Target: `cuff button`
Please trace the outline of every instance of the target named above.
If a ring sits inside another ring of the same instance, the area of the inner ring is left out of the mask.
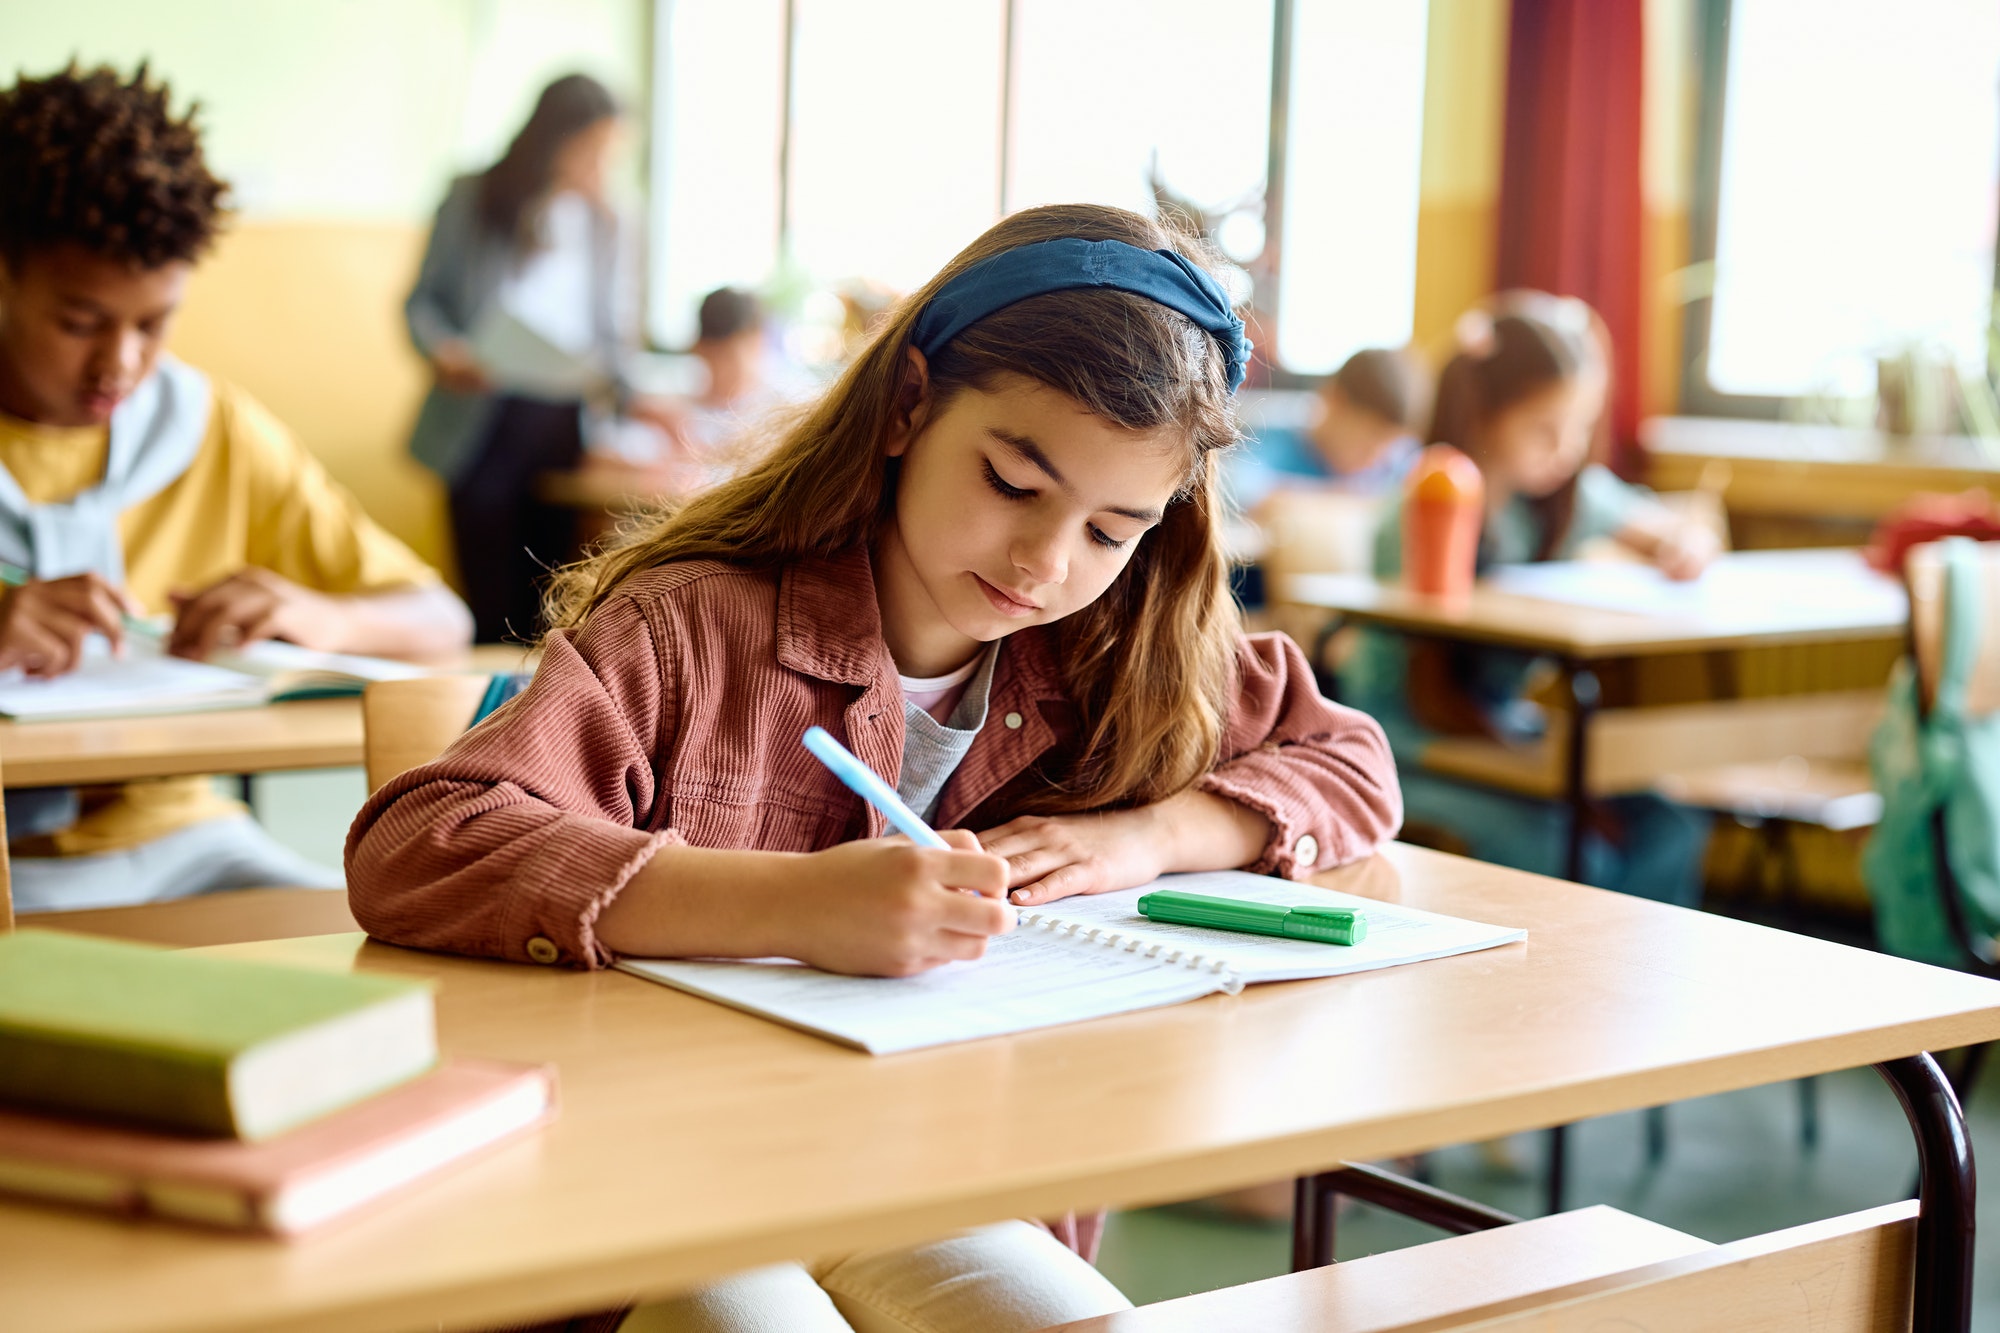
[[[560,950],[552,941],[542,936],[535,936],[527,941],[526,950],[529,958],[536,963],[546,965],[556,963],[560,956]]]
[[[1294,846],[1294,856],[1300,867],[1305,868],[1315,865],[1319,858],[1320,849],[1316,839],[1310,834],[1300,836]]]

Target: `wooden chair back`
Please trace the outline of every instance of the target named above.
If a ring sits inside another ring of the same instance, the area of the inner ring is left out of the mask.
[[[1869,1333],[1910,1327],[1917,1203],[1907,1201],[1714,1247],[1606,1209],[1561,1214],[1072,1323],[1041,1333],[1183,1333],[1220,1328],[1256,1328],[1262,1333],[1523,1333],[1592,1333],[1607,1329],[1703,1329],[1723,1326],[1746,1333],[1774,1333],[1807,1327],[1800,1292],[1810,1292],[1812,1333]]]
[[[1945,653],[1945,571],[1942,544],[1932,543],[1912,547],[1906,558],[1905,575],[1910,597],[1912,650],[1918,671],[1923,704],[1927,710],[1933,703]],[[2000,709],[2000,544],[1982,542],[1976,546],[1981,576],[1982,632],[1966,696],[1966,710],[1970,716],[1982,716]]]
[[[1374,540],[1387,504],[1383,498],[1334,492],[1280,491],[1268,498],[1260,508],[1259,520],[1268,542],[1262,559],[1270,585],[1275,589],[1289,575],[1316,573],[1370,573]]]
[[[371,683],[363,694],[364,768],[371,793],[399,774],[434,759],[470,725],[492,679],[485,675],[441,675]]]

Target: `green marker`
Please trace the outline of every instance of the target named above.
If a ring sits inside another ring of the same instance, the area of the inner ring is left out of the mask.
[[[122,627],[129,633],[154,638],[163,638],[167,632],[167,628],[156,621],[134,615],[129,612],[121,612]],[[20,587],[34,580],[33,574],[25,568],[0,560],[0,586]]]
[[[1367,919],[1357,910],[1342,908],[1274,905],[1172,890],[1158,890],[1142,896],[1136,906],[1150,920],[1342,945],[1356,945],[1366,937]]]

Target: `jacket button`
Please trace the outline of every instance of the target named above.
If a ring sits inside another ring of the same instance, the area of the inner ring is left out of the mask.
[[[1301,836],[1294,845],[1295,859],[1300,866],[1307,867],[1315,865],[1319,856],[1319,847],[1315,838],[1309,834]]]
[[[550,940],[540,935],[527,940],[526,951],[530,959],[536,963],[546,965],[556,963],[560,956],[559,948]]]
[[[1003,718],[1004,725],[1011,730],[1019,730],[1023,724],[1023,719],[1021,713],[1009,711]]]

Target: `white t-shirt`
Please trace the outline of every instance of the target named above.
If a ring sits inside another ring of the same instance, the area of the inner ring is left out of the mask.
[[[578,356],[592,353],[596,341],[593,317],[593,205],[581,195],[566,190],[548,200],[541,221],[542,246],[527,257],[507,279],[500,293],[502,308],[553,345]]]

